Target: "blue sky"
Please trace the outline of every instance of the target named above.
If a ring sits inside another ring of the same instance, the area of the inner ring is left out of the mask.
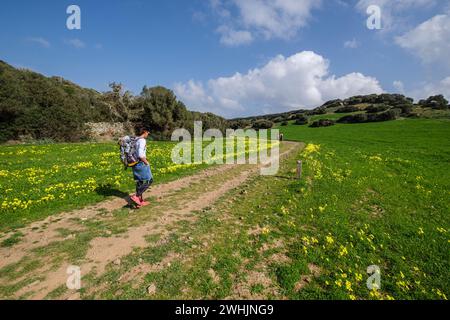
[[[174,90],[190,109],[214,112],[229,117],[282,111],[299,108],[312,108],[328,99],[375,92],[401,92],[419,99],[438,92],[450,97],[450,30],[449,1],[438,0],[321,0],[190,0],[144,1],[139,0],[55,1],[3,0],[0,11],[0,59],[19,67],[28,68],[45,74],[62,76],[83,86],[105,91],[111,81],[122,82],[126,88],[138,94],[144,85],[163,85]],[[365,10],[369,4],[377,4],[382,10],[382,30],[369,30],[366,26],[367,15]],[[66,25],[66,8],[74,3],[81,8],[81,30],[67,30]]]

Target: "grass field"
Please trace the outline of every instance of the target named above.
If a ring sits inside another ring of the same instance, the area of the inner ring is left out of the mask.
[[[164,245],[135,252],[125,260],[126,267],[112,270],[93,282],[93,287],[108,283],[118,284],[110,287],[99,295],[92,296],[87,294],[85,298],[147,298],[146,288],[150,282],[158,288],[156,299],[190,298],[205,299],[239,298],[276,299],[444,299],[449,298],[450,242],[449,189],[450,177],[447,169],[450,158],[450,122],[443,120],[402,120],[391,122],[356,125],[338,125],[333,127],[312,129],[305,126],[290,126],[281,128],[287,139],[304,141],[308,144],[304,150],[286,159],[277,177],[257,177],[224,198],[205,214],[198,213],[198,222],[179,226]],[[143,263],[158,263],[172,254],[182,255],[183,259],[172,263],[168,268],[147,274],[141,287],[120,284],[121,275]],[[368,279],[367,268],[373,265],[380,266],[381,290],[369,290],[366,283]],[[302,181],[294,180],[296,159],[304,160],[304,176]],[[198,250],[206,240],[209,245]],[[192,241],[183,240],[188,235]]]
[[[450,120],[401,120],[391,122],[357,125],[337,125],[333,127],[316,129],[303,126],[292,126],[281,128],[287,139],[302,141],[310,144],[310,153],[303,153],[308,177],[301,185],[291,184],[286,186],[292,196],[287,203],[278,203],[287,220],[292,219],[293,229],[299,232],[305,225],[308,231],[301,231],[304,237],[293,245],[291,254],[300,266],[307,261],[315,263],[325,269],[327,275],[320,278],[318,284],[295,295],[292,291],[293,281],[296,270],[295,265],[278,271],[279,280],[291,297],[368,298],[377,292],[368,293],[364,281],[367,266],[375,264],[382,269],[382,297],[399,299],[444,298],[449,296],[450,271],[450,173],[448,169],[450,160]]]
[[[82,143],[78,144],[61,144],[10,146],[0,146],[0,231],[19,227],[31,221],[43,218],[54,213],[81,207],[89,204],[98,202],[110,196],[124,196],[135,188],[131,169],[125,171],[120,161],[118,147],[113,143]],[[190,174],[206,165],[178,166],[173,164],[171,160],[171,153],[174,143],[166,142],[153,142],[148,144],[149,156],[152,160],[152,172],[158,184]]]
[[[5,231],[23,226],[32,221],[41,219],[49,215],[66,210],[70,210],[101,201],[108,197],[114,196],[123,197],[134,190],[134,182],[131,169],[125,170],[119,159],[119,151],[116,143],[81,143],[79,144],[61,144],[6,146],[0,146],[0,231]],[[171,155],[175,143],[169,142],[149,142],[148,147],[148,156],[151,161],[152,172],[156,183],[164,183],[193,173],[208,166],[207,164],[185,164],[177,165],[172,162]],[[228,156],[236,156],[238,152],[236,145],[233,153]],[[246,154],[250,146],[247,141],[246,148]],[[224,147],[227,140],[223,140]]]
[[[134,214],[123,208],[113,211],[109,218],[101,214],[93,220],[77,221],[84,228],[74,238],[66,237],[71,231],[64,231],[63,238],[48,245],[34,249],[21,260],[0,270],[0,297],[28,297],[20,294],[22,287],[44,277],[36,271],[52,262],[51,270],[56,270],[65,259],[74,264],[89,263],[88,254],[94,240],[103,241],[123,235],[114,241],[127,242],[129,232],[143,224],[167,217],[173,221],[158,225],[145,239],[147,245],[123,254],[120,264],[109,263],[102,275],[91,272],[83,277],[82,299],[220,299],[224,298],[289,299],[448,299],[450,283],[450,171],[450,120],[409,119],[388,122],[315,128],[291,125],[280,128],[286,139],[306,142],[306,147],[291,154],[282,163],[277,176],[254,176],[206,207],[182,214],[185,207],[222,187],[231,179],[238,179],[247,167],[227,169],[226,173],[207,176],[170,194],[151,207],[145,208]],[[85,161],[90,145],[70,145],[78,149],[77,156],[65,155],[68,181],[77,177],[80,182],[93,176],[114,179],[106,182],[114,186],[116,179],[112,173],[121,168],[115,164],[102,176],[96,171],[79,171],[73,167]],[[50,179],[54,163],[47,164],[43,154],[31,154],[48,148],[69,148],[69,144],[40,147],[27,146],[35,168],[48,168],[35,179]],[[367,268],[373,265],[380,267],[381,290],[368,290],[366,283],[368,277]],[[2,156],[13,160],[26,161],[14,152],[24,147],[2,148]],[[303,160],[303,180],[294,180],[296,163],[299,159]],[[94,193],[77,195],[86,202],[98,200],[106,195]],[[161,180],[190,173],[188,169],[159,175]],[[68,293],[63,284],[46,297],[56,298]],[[6,247],[21,241],[22,234],[17,233],[7,239]],[[114,150],[113,145],[99,145],[106,149],[98,154],[105,156]],[[121,191],[132,187],[132,179],[126,175],[122,177],[131,184],[117,186]],[[43,207],[46,214],[58,211],[49,202]],[[10,180],[2,176],[2,191]],[[5,212],[4,217],[13,217],[13,212]],[[27,216],[23,211],[16,222]],[[42,226],[42,233],[50,226]],[[151,160],[157,163],[157,154]]]

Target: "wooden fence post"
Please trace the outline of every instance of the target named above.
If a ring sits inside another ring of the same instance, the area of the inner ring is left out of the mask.
[[[302,161],[300,160],[298,161],[297,162],[297,178],[299,181],[302,177]]]

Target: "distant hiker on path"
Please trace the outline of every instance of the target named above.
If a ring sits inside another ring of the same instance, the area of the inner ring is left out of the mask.
[[[153,182],[153,177],[151,171],[150,165],[147,159],[146,153],[147,139],[149,135],[149,130],[146,128],[142,128],[139,132],[140,136],[136,137],[135,146],[136,158],[138,161],[138,163],[132,167],[133,173],[134,178],[136,182],[136,194],[131,195],[130,198],[138,207],[149,205],[149,202],[143,200],[143,195],[149,188]]]

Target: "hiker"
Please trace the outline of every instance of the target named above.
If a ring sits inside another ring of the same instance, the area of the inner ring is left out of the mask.
[[[130,198],[138,207],[149,205],[149,203],[143,199],[143,195],[146,190],[150,187],[153,182],[153,177],[151,171],[150,165],[147,159],[146,154],[146,147],[147,143],[146,140],[149,135],[149,129],[143,127],[139,132],[140,136],[136,137],[136,144],[135,148],[136,156],[138,163],[132,167],[133,173],[134,178],[136,182],[136,194],[131,195]]]

